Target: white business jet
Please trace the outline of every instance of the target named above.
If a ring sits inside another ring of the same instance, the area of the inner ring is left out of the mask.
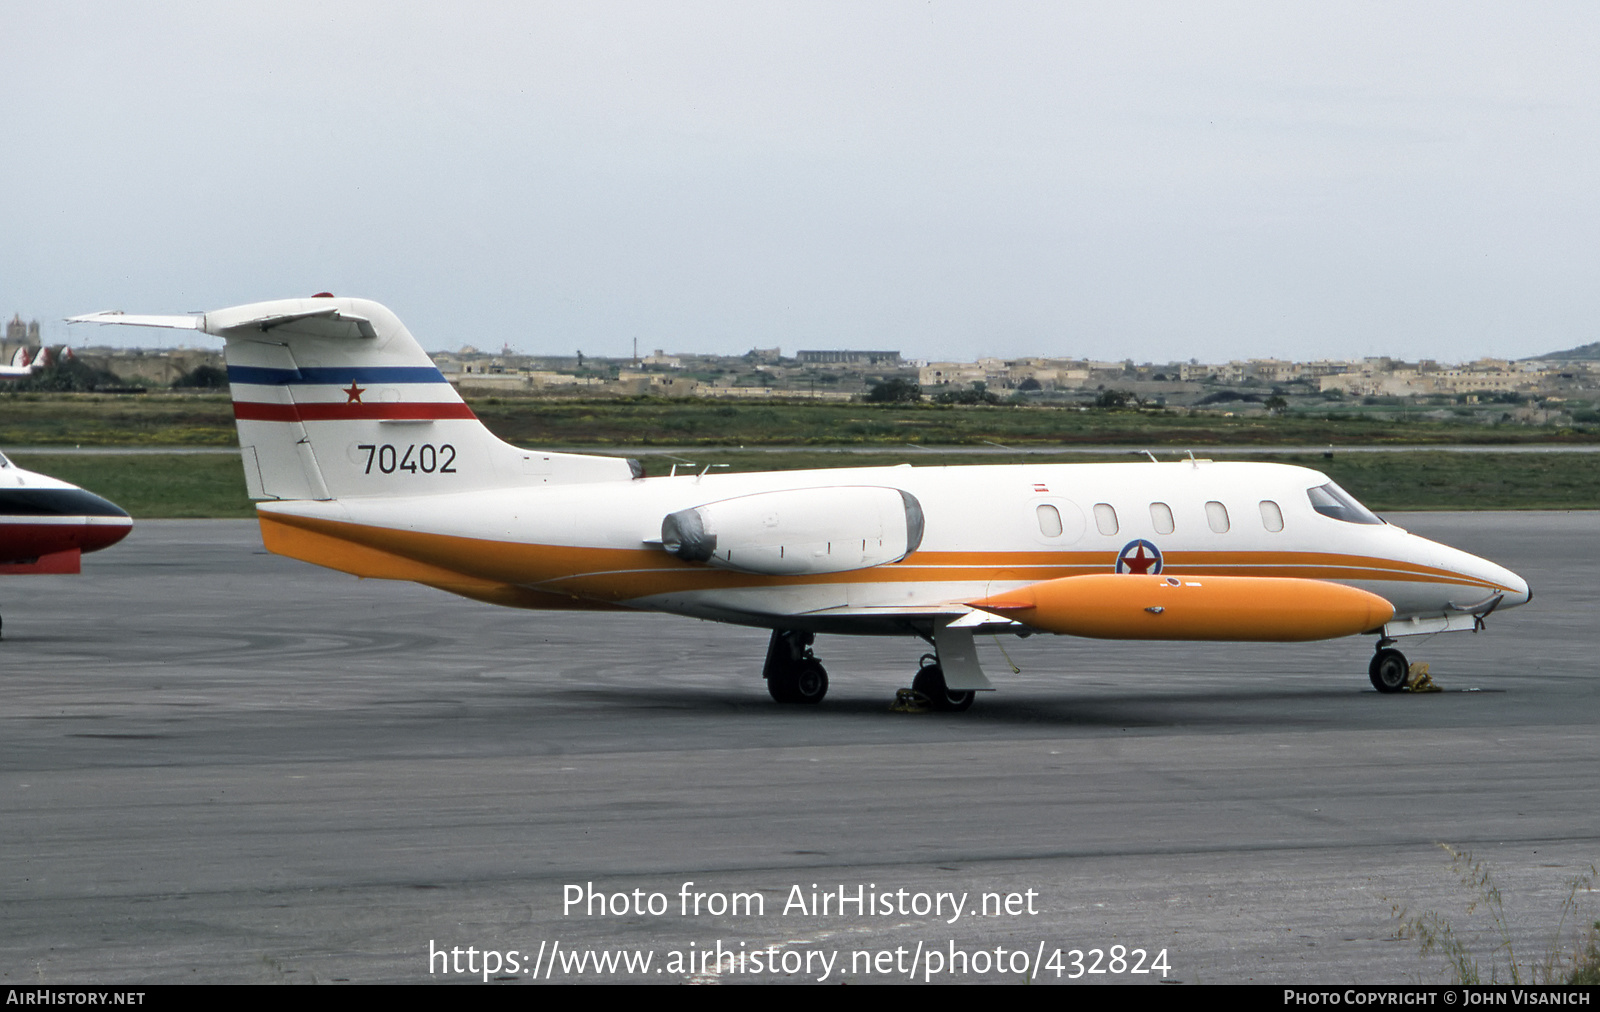
[[[363,577],[408,580],[486,602],[534,609],[626,609],[658,611],[773,630],[762,675],[780,703],[817,703],[827,693],[827,674],[811,650],[815,634],[915,635],[934,647],[912,684],[936,709],[961,710],[991,684],[977,662],[973,634],[1047,632],[1113,639],[1300,641],[1359,634],[1379,637],[1368,675],[1381,693],[1405,689],[1410,666],[1393,644],[1398,636],[1481,629],[1489,613],[1528,602],[1529,586],[1506,568],[1386,524],[1318,471],[1281,464],[1207,462],[886,467],[652,477],[628,459],[519,449],[488,432],[394,314],[378,303],[323,294],[180,317],[95,313],[71,321],[190,329],[223,338],[247,482],[270,551]]]

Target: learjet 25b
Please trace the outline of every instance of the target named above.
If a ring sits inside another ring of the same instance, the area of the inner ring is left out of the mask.
[[[1481,558],[1417,537],[1381,520],[1318,471],[1280,464],[1207,462],[889,467],[646,477],[636,460],[513,448],[486,430],[394,314],[376,302],[320,295],[178,317],[96,313],[72,321],[191,329],[222,337],[249,491],[269,550],[362,577],[409,580],[485,602],[536,609],[625,609],[658,611],[773,630],[762,674],[774,699],[815,704],[826,694],[827,675],[810,648],[816,634],[915,635],[935,648],[913,683],[938,709],[963,709],[991,685],[977,662],[973,634],[1051,632],[1112,639],[1302,641],[1365,633],[1380,637],[1368,674],[1382,693],[1405,688],[1409,665],[1392,643],[1399,636],[1481,628],[1488,613],[1529,601],[1529,587],[1518,575]]]

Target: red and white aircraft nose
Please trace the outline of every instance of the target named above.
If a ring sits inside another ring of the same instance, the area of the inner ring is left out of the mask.
[[[19,484],[0,488],[0,572],[77,573],[80,554],[106,548],[123,539],[131,529],[132,519],[127,512],[103,498],[78,487],[9,467]]]

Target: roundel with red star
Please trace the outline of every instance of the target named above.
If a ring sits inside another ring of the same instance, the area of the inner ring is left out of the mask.
[[[1138,539],[1130,542],[1122,548],[1116,559],[1115,572],[1120,574],[1125,573],[1140,575],[1154,575],[1162,572],[1163,564],[1162,552],[1149,540]]]

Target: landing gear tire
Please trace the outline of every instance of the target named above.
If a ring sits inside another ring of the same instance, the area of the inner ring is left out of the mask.
[[[826,671],[810,650],[815,636],[809,632],[794,630],[773,630],[763,671],[771,697],[779,703],[818,704],[826,694],[829,685]]]
[[[814,658],[807,658],[794,664],[785,666],[769,675],[767,681],[769,693],[775,701],[782,703],[816,704],[822,701],[828,691],[828,677],[822,664]]]
[[[912,689],[927,698],[931,709],[943,712],[958,712],[968,710],[974,701],[976,694],[972,691],[952,691],[947,688],[942,669],[938,664],[927,664],[919,670],[913,681]]]
[[[1377,651],[1369,666],[1369,676],[1372,684],[1379,693],[1397,693],[1404,690],[1409,676],[1409,663],[1400,651],[1390,648],[1385,648]]]

